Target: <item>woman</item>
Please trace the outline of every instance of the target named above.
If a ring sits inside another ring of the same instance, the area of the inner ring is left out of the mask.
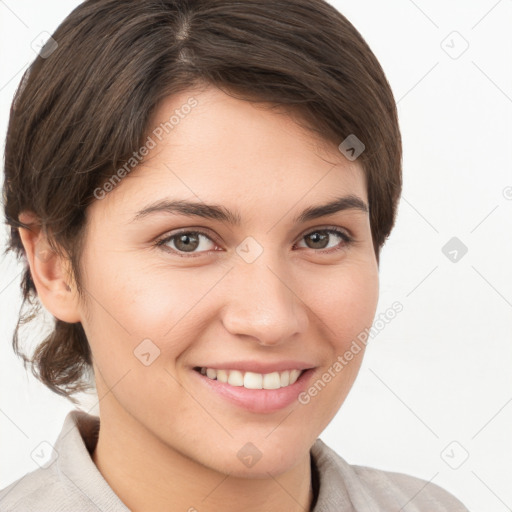
[[[99,418],[77,410],[68,414],[49,463],[0,491],[1,510],[208,511],[338,511],[344,510],[467,511],[447,490],[413,477],[349,464],[318,438],[342,405],[358,374],[365,348],[360,335],[371,326],[377,306],[379,252],[393,226],[401,187],[401,144],[394,99],[380,65],[354,26],[323,0],[263,1],[87,0],[63,21],[25,76],[13,104],[6,142],[5,216],[11,227],[10,248],[27,260],[22,288],[26,301],[35,295],[55,318],[55,328],[32,355],[33,371],[52,390],[69,398],[94,384],[99,395]],[[13,346],[21,354],[16,333]]]

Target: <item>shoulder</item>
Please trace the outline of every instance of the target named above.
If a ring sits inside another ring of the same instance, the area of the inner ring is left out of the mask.
[[[324,493],[328,492],[336,497],[343,495],[343,500],[352,502],[355,510],[371,510],[372,506],[379,510],[399,510],[406,512],[469,512],[467,508],[453,495],[431,481],[427,481],[410,475],[357,465],[351,465],[318,438],[312,448],[312,454],[315,458],[320,474],[320,498],[322,494],[322,482],[324,486]]]
[[[50,459],[42,466],[18,479],[0,491],[0,511],[5,512],[66,512],[78,510],[96,512],[100,510],[107,512],[129,511],[109,486],[93,462],[90,454],[96,443],[99,426],[99,418],[79,410],[69,411],[65,419],[60,433],[54,445]]]
[[[446,490],[431,481],[428,481],[406,474],[381,470],[374,468],[354,465],[352,467],[355,473],[369,491],[378,496],[385,504],[394,505],[398,503],[405,510],[409,510],[406,505],[410,506],[411,510],[425,511],[436,510],[436,512],[468,512],[467,508],[453,495]]]
[[[0,509],[3,512],[24,511],[29,512],[39,510],[59,510],[61,505],[65,503],[67,494],[63,488],[53,464],[45,469],[40,468],[24,475],[0,491]]]

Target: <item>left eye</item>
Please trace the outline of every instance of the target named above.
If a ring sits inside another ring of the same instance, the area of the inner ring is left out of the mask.
[[[209,250],[207,246],[209,241],[215,246],[214,242],[206,233],[199,231],[184,231],[169,236],[156,242],[156,245],[167,251],[183,256],[187,253],[192,256],[200,256],[195,253],[201,253]],[[312,231],[302,236],[301,240],[307,240],[307,248],[318,250],[320,252],[331,252],[332,249],[336,250],[340,249],[349,244],[353,240],[344,232],[338,229],[326,228]],[[329,248],[329,242],[333,235],[342,240]],[[197,249],[203,249],[198,251]]]
[[[339,249],[350,243],[352,239],[344,232],[337,229],[328,228],[330,229],[318,229],[311,232],[307,234],[302,237],[303,239],[308,240],[313,244],[314,247],[308,246],[308,248],[324,250],[329,249],[327,252],[330,252],[330,249]],[[342,239],[343,243],[339,248],[340,243],[333,245],[335,246],[328,247],[324,244],[330,239],[332,235]]]

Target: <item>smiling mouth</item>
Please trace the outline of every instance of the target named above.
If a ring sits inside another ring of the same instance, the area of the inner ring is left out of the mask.
[[[258,373],[233,369],[219,369],[200,367],[194,367],[195,371],[212,380],[216,380],[234,387],[243,387],[247,389],[264,389],[271,390],[286,387],[293,385],[304,372],[305,370],[294,369],[279,372],[277,371],[265,374]]]

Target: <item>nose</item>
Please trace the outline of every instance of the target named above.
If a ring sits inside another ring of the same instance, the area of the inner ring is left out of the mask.
[[[281,265],[274,263],[270,265],[268,260],[260,258],[252,263],[242,263],[232,270],[226,278],[230,280],[225,284],[228,295],[221,313],[223,326],[233,335],[250,337],[261,345],[277,345],[285,342],[295,335],[304,332],[307,326],[308,318],[306,307],[303,300],[294,293],[293,280],[289,272]]]

